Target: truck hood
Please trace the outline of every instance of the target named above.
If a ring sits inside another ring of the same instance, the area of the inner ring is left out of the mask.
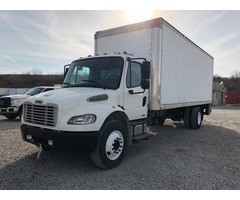
[[[105,89],[105,90],[101,88],[90,88],[78,87],[75,87],[71,88],[63,88],[56,90],[50,91],[46,93],[41,93],[37,95],[33,96],[27,100],[33,102],[31,103],[41,102],[42,105],[49,104],[47,103],[52,103],[56,104],[60,106],[62,105],[67,106],[70,104],[73,106],[74,105],[79,105],[79,103],[84,102],[82,101],[87,102],[87,99],[91,97],[99,95],[104,94],[108,95],[110,101],[112,98],[109,97],[114,97],[114,101],[118,100],[118,95],[116,91],[112,90]],[[119,102],[114,102],[117,103]]]
[[[30,95],[20,94],[16,94],[18,95],[14,95],[2,96],[4,97],[8,97],[9,98],[10,97],[12,99],[26,99],[30,97]]]
[[[36,95],[29,98],[24,102],[27,104],[31,103],[38,106],[54,106],[57,111],[57,123],[56,127],[49,127],[49,128],[58,130],[67,131],[98,131],[102,125],[103,122],[109,114],[113,112],[118,110],[119,101],[119,97],[118,90],[114,90],[98,88],[73,87],[71,88],[63,88]],[[73,117],[81,115],[86,115],[88,114],[93,114],[97,116],[97,121],[92,125],[81,126],[70,125],[66,123]],[[40,127],[46,127],[43,125],[36,123],[34,124]],[[32,123],[28,122],[25,122],[23,117],[23,123]],[[39,112],[37,108],[35,112]]]

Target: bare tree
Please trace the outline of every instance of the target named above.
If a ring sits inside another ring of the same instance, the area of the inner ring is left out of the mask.
[[[236,70],[232,73],[231,74],[231,79],[234,80],[240,80],[240,70]]]
[[[23,74],[34,75],[42,75],[42,71],[38,69],[33,68],[32,70],[28,71],[25,73]]]

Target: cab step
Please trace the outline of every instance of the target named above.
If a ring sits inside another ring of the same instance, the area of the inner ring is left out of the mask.
[[[154,136],[152,134],[144,133],[145,134],[140,134],[132,137],[132,140],[135,141],[143,140],[147,140],[148,138]]]

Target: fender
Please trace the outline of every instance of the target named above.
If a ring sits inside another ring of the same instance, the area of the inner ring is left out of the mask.
[[[111,102],[95,102],[93,103],[88,103],[83,106],[78,107],[68,111],[69,112],[63,112],[59,111],[58,121],[57,126],[53,129],[64,131],[77,131],[82,132],[95,131],[99,131],[106,120],[112,113],[119,112],[124,112],[125,116],[126,114],[123,109],[116,105]],[[83,125],[71,125],[67,124],[68,121],[71,117],[80,115],[84,115],[85,114],[92,114],[96,115],[96,120],[93,124]]]
[[[109,120],[117,120],[122,122],[126,126],[127,132],[128,137],[127,142],[129,145],[132,145],[132,134],[131,127],[129,119],[127,115],[122,108],[122,111],[117,111],[110,114],[107,118],[104,123]]]

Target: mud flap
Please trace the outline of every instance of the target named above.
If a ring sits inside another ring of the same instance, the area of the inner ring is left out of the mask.
[[[39,145],[39,150],[37,154],[37,159],[39,159],[42,151],[43,150],[42,147],[41,142]]]

